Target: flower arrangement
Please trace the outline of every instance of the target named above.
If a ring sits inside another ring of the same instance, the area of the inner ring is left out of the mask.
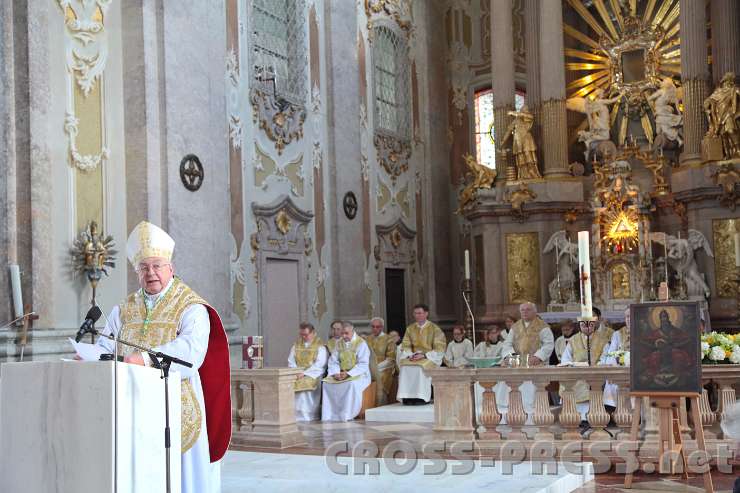
[[[607,357],[612,358],[616,361],[619,366],[630,366],[630,351],[617,350],[619,351],[612,351],[607,353]]]
[[[701,350],[703,363],[725,363],[740,364],[740,334],[735,334],[720,333],[714,332],[701,335]]]

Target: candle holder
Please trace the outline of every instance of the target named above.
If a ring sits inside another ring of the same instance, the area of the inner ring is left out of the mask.
[[[735,278],[733,279],[736,284],[736,302],[737,322],[740,326],[740,266],[736,266]]]
[[[466,332],[466,337],[472,341],[474,340],[473,335],[474,325],[472,311],[472,307],[469,302],[472,298],[472,279],[464,279],[462,289],[464,300],[466,304],[463,324]]]

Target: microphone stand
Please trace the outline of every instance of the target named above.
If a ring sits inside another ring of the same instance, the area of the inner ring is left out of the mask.
[[[97,335],[108,339],[125,345],[146,353],[150,356],[154,367],[161,370],[165,385],[164,387],[165,407],[165,442],[166,464],[166,492],[171,493],[171,468],[170,464],[171,456],[170,424],[169,411],[169,372],[172,363],[179,364],[188,368],[192,368],[192,363],[187,362],[176,357],[120,339],[111,334],[102,334],[93,327],[89,330],[93,335]],[[117,352],[117,343],[116,345],[116,354]]]

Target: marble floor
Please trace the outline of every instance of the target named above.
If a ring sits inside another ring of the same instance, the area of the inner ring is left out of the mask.
[[[222,466],[222,493],[297,491],[308,493],[318,492],[327,493],[351,491],[355,493],[422,491],[430,493],[460,491],[497,491],[511,493],[570,493],[593,479],[592,464],[561,464],[549,473],[532,471],[530,463],[509,465],[499,462],[419,459],[415,461],[403,459],[377,459],[371,460],[345,457],[334,460],[330,457],[269,453],[230,451],[225,457]]]
[[[351,488],[352,493],[384,490],[388,492],[397,491],[405,482],[404,477],[417,478],[425,484],[432,478],[430,485],[446,484],[446,491],[468,491],[491,486],[492,481],[504,481],[493,492],[573,491],[579,493],[642,493],[646,492],[697,493],[703,492],[701,476],[692,477],[688,481],[678,476],[663,476],[656,474],[636,474],[632,490],[623,490],[623,476],[613,473],[599,474],[594,477],[573,482],[576,478],[558,476],[551,486],[544,485],[541,478],[536,478],[530,483],[528,478],[538,475],[524,474],[522,467],[515,470],[519,475],[497,476],[495,471],[501,471],[485,462],[476,462],[472,473],[454,475],[451,467],[459,464],[459,456],[479,460],[475,452],[435,452],[436,456],[425,453],[425,446],[435,441],[431,423],[371,422],[358,420],[345,423],[300,423],[299,427],[307,441],[306,445],[280,450],[251,447],[228,451],[222,466],[223,493],[259,491],[300,491],[304,493]],[[361,452],[372,457],[386,457],[396,451],[400,441],[417,455],[418,464],[410,474],[402,475],[389,471],[383,460],[378,460],[379,469],[376,475],[335,474],[329,467],[326,457],[326,449],[333,448],[339,451],[338,463],[348,465],[352,474],[352,464],[347,456]],[[736,459],[732,474],[712,473],[716,493],[731,493],[734,480],[740,473],[740,463]],[[424,466],[430,465],[428,459],[435,457],[446,458],[444,474],[424,475]],[[519,479],[513,483],[505,482],[514,477]],[[252,488],[256,484],[263,485],[260,489]],[[568,472],[559,467],[558,473]],[[324,487],[327,483],[335,486],[331,488]],[[312,486],[304,484],[310,479]],[[530,464],[520,464],[526,469]],[[319,489],[313,485],[325,485]],[[523,489],[507,489],[519,486]]]

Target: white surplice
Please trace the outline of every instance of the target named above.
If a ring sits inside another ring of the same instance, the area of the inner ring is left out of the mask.
[[[605,348],[599,361],[599,365],[617,366],[618,364],[616,357],[607,355],[610,353],[623,350],[620,330],[616,330],[613,334],[609,344]],[[617,407],[618,385],[611,383],[607,380],[604,387],[604,404],[610,406]]]
[[[194,445],[181,456],[181,493],[217,493],[221,491],[220,482],[220,461],[211,464],[206,423],[206,414],[200,377],[198,371],[206,356],[210,331],[210,319],[206,308],[202,305],[196,304],[185,309],[178,326],[178,335],[173,341],[153,349],[192,363],[193,367],[189,368],[173,363],[170,371],[178,372],[182,380],[188,379],[194,390],[203,417],[200,435]],[[120,308],[115,306],[109,316],[103,334],[117,334],[121,327]],[[113,354],[114,348],[113,341],[100,337],[96,343]],[[159,295],[145,295],[147,305],[153,306],[170,287],[170,284]]]
[[[467,357],[473,355],[473,347],[472,342],[466,338],[459,343],[453,340],[448,344],[444,358],[448,366],[455,368],[459,368],[468,364]]]
[[[323,383],[321,421],[351,421],[361,412],[363,392],[371,383],[369,364],[371,353],[366,341],[361,340],[356,349],[356,364],[347,372],[350,377],[357,377],[356,379],[339,383]],[[328,372],[329,376],[340,373],[339,349],[344,341],[338,341],[336,350],[329,357]],[[352,339],[353,344],[359,336],[355,333]]]
[[[503,348],[503,342],[499,342],[495,344],[490,344],[486,341],[478,344],[473,352],[475,357],[495,358],[499,357]],[[508,396],[510,389],[504,382],[498,382],[492,389],[495,395],[496,403],[497,408],[501,414],[504,414],[508,408]],[[482,411],[482,407],[484,388],[476,381],[475,388],[476,412],[479,417]],[[506,420],[504,415],[500,424],[505,424]]]
[[[548,365],[550,357],[554,349],[555,344],[553,334],[549,326],[546,326],[539,331],[540,349],[533,354],[544,363],[542,365]],[[522,398],[522,402],[524,409],[527,414],[527,425],[533,424],[533,417],[536,394],[536,387],[532,381],[524,381],[519,388]],[[515,353],[513,346],[513,332],[511,331],[505,340],[501,353],[502,359]],[[523,320],[524,328],[528,327],[529,323]]]
[[[296,421],[315,421],[320,419],[321,412],[320,411],[321,403],[322,385],[321,378],[325,377],[328,357],[328,351],[324,346],[320,346],[318,350],[316,358],[310,367],[303,372],[305,376],[317,379],[318,383],[316,389],[295,392],[295,407]],[[295,357],[295,346],[292,346],[288,358],[288,366],[291,368],[297,368]],[[311,342],[303,342],[305,347],[310,346]]]

